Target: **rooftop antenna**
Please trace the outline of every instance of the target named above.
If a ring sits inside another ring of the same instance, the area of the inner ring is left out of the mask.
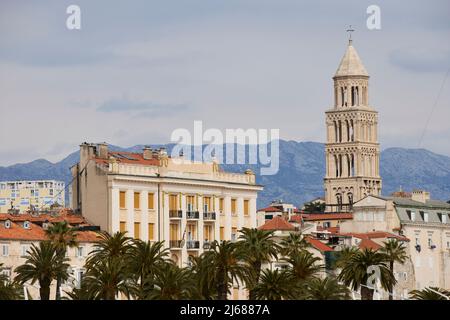
[[[352,28],[352,25],[349,25],[349,28],[345,31],[349,33],[349,45],[353,44],[352,43],[352,32],[356,31]]]

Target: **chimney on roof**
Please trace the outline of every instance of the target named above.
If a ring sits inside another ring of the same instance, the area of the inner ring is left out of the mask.
[[[108,159],[108,146],[106,142],[102,142],[104,143],[99,143],[98,146],[97,153],[97,157],[103,159]]]
[[[422,190],[415,190],[411,192],[413,193],[412,194],[411,198],[412,200],[424,203],[426,203],[427,200],[430,200],[430,193],[426,191]]]
[[[151,147],[149,146],[144,146],[143,151],[143,157],[145,160],[149,160],[152,159],[153,151]]]

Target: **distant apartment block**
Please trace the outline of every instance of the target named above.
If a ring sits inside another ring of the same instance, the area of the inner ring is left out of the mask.
[[[38,209],[48,209],[51,205],[56,203],[62,206],[65,206],[65,183],[61,181],[51,180],[39,180],[35,181],[4,181],[0,182],[0,212],[5,213],[10,209],[15,209],[22,213],[33,208]]]
[[[164,149],[154,150],[145,147],[142,153],[111,152],[106,144],[94,144],[82,143],[80,151],[80,162],[71,168],[74,181],[72,188],[72,207],[79,210],[88,220],[111,233],[126,231],[128,236],[148,241],[163,241],[170,250],[172,260],[180,266],[185,267],[189,261],[189,256],[197,256],[207,249],[213,240],[237,240],[239,230],[244,227],[255,228],[257,224],[256,211],[257,192],[262,190],[262,186],[255,184],[255,174],[250,170],[240,173],[223,172],[217,162],[195,162],[181,157],[171,158]]]

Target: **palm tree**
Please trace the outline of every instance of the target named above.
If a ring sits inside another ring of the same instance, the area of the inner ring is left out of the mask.
[[[129,271],[130,265],[130,254],[132,247],[134,241],[130,238],[125,236],[125,233],[117,232],[112,236],[105,232],[100,233],[100,240],[89,254],[86,263],[87,270],[83,285],[85,285],[87,290],[91,296],[97,299],[114,300],[119,291],[129,297],[131,285],[131,275]]]
[[[1,273],[2,269],[4,268],[2,263],[0,263],[0,296],[0,300],[16,300],[21,299],[22,294],[21,293],[20,287],[15,283],[10,281],[10,280],[5,274]]]
[[[339,251],[337,251],[337,258],[333,267],[341,269],[343,268],[352,256],[356,254],[359,250],[359,248],[354,246],[345,246]]]
[[[361,289],[361,300],[373,300],[374,289],[366,283],[372,275],[369,272],[370,268],[378,269],[379,279],[375,279],[380,281],[383,289],[387,290],[391,290],[395,284],[396,280],[393,274],[388,267],[384,254],[374,251],[371,249],[363,249],[362,251],[358,251],[351,256],[346,260],[340,260],[340,262],[342,269],[338,277],[338,280],[343,282],[346,286],[351,286],[353,290]]]
[[[293,277],[299,284],[304,281],[316,276],[319,272],[323,270],[323,265],[317,263],[322,259],[313,256],[313,254],[305,250],[293,253],[292,255],[284,259],[284,260],[290,264],[289,271]]]
[[[292,232],[280,242],[281,246],[280,252],[285,256],[288,256],[306,249],[310,247],[311,246],[300,233],[294,233]]]
[[[193,278],[195,285],[195,289],[192,293],[191,298],[194,299],[202,299],[211,300],[215,296],[217,296],[217,285],[214,280],[214,270],[210,266],[209,261],[206,254],[204,252],[202,255],[197,257],[191,256],[189,257],[190,261],[190,268]]]
[[[143,298],[145,296],[144,291],[145,281],[152,281],[155,274],[158,271],[163,267],[165,262],[168,258],[168,249],[163,249],[163,242],[156,242],[152,244],[151,242],[146,242],[136,239],[133,246],[130,249],[128,253],[128,272],[134,276],[133,278],[134,296],[139,299]]]
[[[124,259],[113,258],[109,259],[98,260],[95,264],[90,265],[87,270],[85,277],[82,282],[81,287],[87,291],[84,294],[92,299],[115,300],[116,295],[120,292],[129,297],[130,293],[130,285],[129,281],[130,275],[127,271],[128,271],[127,261]]]
[[[239,237],[240,241],[238,243],[244,261],[248,269],[247,286],[249,289],[249,299],[252,300],[257,299],[252,288],[258,284],[261,272],[261,268],[263,263],[269,262],[273,259],[277,259],[277,255],[280,247],[274,240],[273,231],[269,231],[252,228],[243,228]]]
[[[255,299],[260,300],[273,300],[294,299],[296,296],[296,292],[297,288],[295,287],[292,275],[286,271],[279,271],[277,268],[273,271],[269,269],[266,269],[262,272],[260,281],[256,285],[253,290]]]
[[[40,296],[41,300],[49,300],[50,290],[50,286],[53,280],[59,278],[63,281],[67,280],[68,276],[67,270],[69,266],[66,262],[69,260],[65,257],[61,258],[58,253],[57,249],[53,243],[49,241],[41,241],[38,248],[34,243],[26,256],[26,262],[15,269],[16,274],[15,281],[22,285],[29,281],[33,284],[38,280],[40,288]]]
[[[308,213],[321,213],[325,211],[325,203],[321,203],[318,201],[314,201],[316,202],[308,202],[304,204],[304,211]]]
[[[233,282],[245,278],[245,268],[239,260],[239,256],[240,252],[238,246],[234,243],[230,241],[223,241],[219,244],[217,241],[213,241],[210,251],[205,252],[205,258],[210,267],[213,272],[212,278],[217,287],[217,298],[220,300],[227,300],[227,295]]]
[[[450,291],[437,287],[431,287],[420,290],[414,290],[410,292],[410,297],[411,299],[420,300],[449,300],[444,297],[445,296],[446,296],[450,298]],[[436,293],[436,291],[440,293],[440,294]]]
[[[62,259],[66,256],[66,252],[68,247],[74,247],[78,246],[76,238],[76,234],[73,228],[72,229],[66,220],[62,222],[58,222],[49,227],[46,231],[46,235],[56,248],[59,257]],[[55,299],[59,301],[61,297],[60,295],[61,279],[58,277],[56,280],[56,294]]]
[[[304,298],[308,300],[346,300],[350,299],[350,293],[348,287],[339,283],[335,278],[330,277],[322,278],[314,278],[307,282]]]
[[[396,239],[391,239],[386,242],[384,242],[384,246],[379,251],[384,254],[386,259],[389,263],[389,268],[392,274],[394,274],[394,263],[396,262],[402,264],[406,261],[407,258],[406,249],[403,244]],[[393,287],[389,292],[389,300],[393,300]]]
[[[153,281],[154,287],[150,292],[148,296],[149,299],[164,300],[177,300],[188,299],[194,288],[194,282],[190,270],[186,268],[180,268],[172,263],[166,263],[166,266],[157,272]]]
[[[132,238],[126,236],[124,232],[117,232],[112,236],[105,232],[101,232],[99,241],[94,248],[90,253],[86,261],[86,266],[88,267],[93,265],[103,260],[110,259],[123,259],[127,258],[133,243]]]

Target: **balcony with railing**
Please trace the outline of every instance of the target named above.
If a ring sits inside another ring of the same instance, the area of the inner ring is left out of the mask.
[[[216,220],[216,213],[214,212],[204,212],[203,215],[203,219],[206,220]]]
[[[169,217],[175,219],[181,219],[182,217],[182,212],[183,214],[182,210],[169,210]]]
[[[170,248],[173,249],[181,249],[182,245],[182,240],[170,240],[169,243]]]
[[[204,240],[203,243],[203,249],[209,250],[210,248],[211,250],[212,245],[212,241],[206,240]]]
[[[192,220],[193,219],[199,219],[199,211],[187,211],[186,214],[186,219]]]
[[[187,250],[195,250],[200,248],[200,242],[197,240],[189,240],[187,241],[186,242]]]

